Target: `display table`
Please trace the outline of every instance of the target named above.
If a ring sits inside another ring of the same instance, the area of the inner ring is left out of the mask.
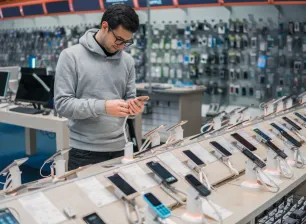
[[[140,84],[136,84],[137,91],[137,95],[141,96],[147,95],[151,97],[149,102],[152,106],[152,113],[142,114],[142,126],[138,125],[136,129],[138,133],[142,133],[142,136],[149,131],[156,127],[160,125],[166,124],[168,128],[174,125],[182,120],[188,120],[188,123],[183,126],[184,132],[184,136],[189,136],[194,135],[200,132],[201,124],[201,113],[203,93],[207,88],[203,86],[199,86],[180,88],[169,85],[173,88],[164,90],[158,89],[154,89],[150,95],[147,88],[148,84],[144,83]],[[164,131],[161,131],[161,141],[165,142],[169,134]],[[160,84],[154,83],[152,85],[158,85]]]
[[[20,113],[9,111],[9,108],[17,107],[14,105],[4,108],[0,108],[0,122],[20,126],[25,127],[25,133],[26,155],[32,155],[36,153],[36,130],[40,130],[52,132],[56,133],[56,149],[57,151],[65,148],[69,148],[69,136],[68,123],[68,119],[56,117],[52,114],[45,116],[41,114],[33,115]]]
[[[267,149],[260,143],[255,141],[253,131],[254,127],[264,128],[271,120],[275,121],[285,114],[279,114],[278,116],[267,118],[263,120],[255,120],[254,122],[228,129],[216,136],[209,136],[189,145],[190,141],[186,141],[186,144],[154,153],[150,151],[144,157],[127,164],[120,164],[120,158],[97,164],[79,172],[76,176],[70,178],[66,181],[55,184],[50,184],[33,192],[22,192],[18,195],[11,195],[0,202],[0,208],[12,208],[18,212],[18,219],[23,223],[35,223],[33,212],[22,205],[22,199],[27,198],[29,204],[37,197],[44,197],[52,205],[54,205],[61,215],[65,208],[72,208],[77,214],[75,220],[67,220],[60,223],[83,223],[83,217],[95,212],[107,223],[117,224],[129,224],[123,201],[115,199],[108,202],[110,196],[114,196],[114,188],[107,179],[107,176],[119,172],[136,191],[140,193],[136,198],[136,204],[140,210],[140,214],[144,214],[144,210],[147,206],[143,199],[141,194],[151,192],[173,211],[172,220],[179,224],[184,222],[180,218],[186,211],[186,205],[179,205],[175,199],[164,191],[146,164],[151,161],[157,161],[169,171],[177,180],[172,186],[182,192],[186,192],[190,186],[185,180],[185,175],[191,173],[197,175],[192,169],[188,170],[186,164],[186,157],[181,151],[189,149],[199,156],[203,161],[214,155],[209,143],[213,140],[221,142],[222,138],[229,141],[227,148],[234,140],[229,135],[234,132],[248,134],[245,138],[257,147],[256,153],[264,159],[267,155]],[[207,161],[204,170],[210,182],[216,185],[209,198],[213,203],[229,211],[231,215],[224,219],[223,224],[237,224],[255,223],[255,218],[268,209],[282,198],[291,194],[301,186],[305,189],[306,179],[306,166],[300,169],[293,167],[294,175],[292,179],[287,179],[280,177],[279,191],[275,193],[269,192],[262,187],[257,190],[250,190],[241,187],[241,182],[245,180],[245,176],[243,172],[244,164],[248,159],[237,150],[232,152],[230,159],[234,168],[241,172],[238,176],[234,176],[224,164],[218,160]],[[276,145],[284,146],[279,140],[277,136],[271,136]],[[300,147],[302,153],[306,153],[306,143]],[[298,112],[305,114],[304,108],[298,108]],[[131,211],[131,217],[135,222],[135,212]],[[292,111],[284,115],[289,117],[293,115]],[[179,199],[183,200],[187,197],[181,194]],[[209,220],[211,224],[216,222]],[[302,195],[306,196],[305,190]],[[269,127],[264,129],[268,131]]]

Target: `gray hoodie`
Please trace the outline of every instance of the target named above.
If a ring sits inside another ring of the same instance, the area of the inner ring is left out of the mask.
[[[55,91],[54,95],[55,107],[59,114],[69,119],[70,139],[70,146],[74,148],[91,151],[104,152],[118,151],[123,149],[125,144],[123,133],[123,128],[124,118],[114,117],[106,114],[105,109],[105,100],[122,99],[127,100],[136,96],[134,59],[128,53],[121,51],[111,57],[107,57],[104,52],[95,40],[93,36],[99,30],[95,29],[90,29],[80,39],[80,44],[73,46],[62,51],[57,64],[55,80]]]

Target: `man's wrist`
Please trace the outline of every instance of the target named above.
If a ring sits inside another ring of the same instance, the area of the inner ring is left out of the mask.
[[[106,114],[106,100],[96,100],[95,103],[95,112],[97,115]]]

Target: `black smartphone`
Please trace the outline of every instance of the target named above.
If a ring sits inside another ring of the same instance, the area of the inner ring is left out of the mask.
[[[284,159],[286,159],[288,156],[280,149],[273,143],[270,141],[268,141],[264,143],[266,145],[271,149],[279,156]]]
[[[251,151],[254,151],[258,149],[254,146],[240,135],[238,133],[234,133],[230,135],[241,144]]]
[[[184,154],[198,166],[202,166],[206,164],[197,156],[191,151],[190,150],[186,150],[182,152],[184,153]]]
[[[304,122],[306,122],[306,117],[297,112],[293,113]]]
[[[160,178],[165,182],[168,184],[172,184],[178,181],[173,175],[158,162],[154,162],[152,161],[145,164]]]
[[[199,192],[200,195],[206,197],[211,193],[207,188],[207,187],[202,184],[198,179],[191,174],[189,174],[185,176],[186,181]]]
[[[291,143],[295,146],[297,147],[301,147],[302,145],[299,141],[294,138],[283,129],[276,124],[275,123],[271,123],[272,128],[273,127],[280,132],[281,135],[285,138]]]
[[[252,161],[260,168],[264,168],[266,165],[263,161],[254,154],[249,150],[247,148],[243,148],[242,151],[242,153]]]
[[[267,135],[263,132],[257,128],[256,128],[252,130],[254,131],[254,132],[260,136],[265,140],[267,141],[271,141],[272,139]]]
[[[124,194],[127,199],[129,199],[133,198],[138,195],[137,191],[131,186],[117,173],[117,174],[112,175],[107,177],[113,184],[116,188],[117,188]]]
[[[297,124],[287,117],[282,117],[283,121],[284,120],[294,128],[297,130],[301,130],[303,129],[299,126]]]
[[[215,141],[210,142],[210,144],[220,153],[225,157],[228,157],[232,155],[232,153],[230,152],[218,143]]]
[[[97,213],[93,213],[91,214],[84,217],[83,216],[83,220],[84,220],[86,224],[106,224],[98,215]]]

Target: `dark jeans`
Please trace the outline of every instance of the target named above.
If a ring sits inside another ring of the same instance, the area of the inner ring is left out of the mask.
[[[85,166],[90,164],[94,164],[102,162],[116,158],[120,157],[124,155],[124,151],[108,152],[95,152],[83,150],[72,148],[69,152],[68,171],[73,170],[78,168],[82,166]]]

